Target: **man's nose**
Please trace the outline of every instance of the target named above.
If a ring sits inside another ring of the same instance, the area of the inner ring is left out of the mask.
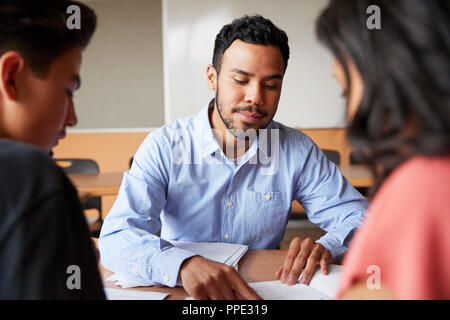
[[[247,104],[260,106],[264,103],[263,90],[258,82],[253,84],[249,85],[246,92],[245,101]]]
[[[70,100],[69,105],[68,111],[65,123],[67,127],[72,127],[76,125],[78,121],[77,116],[75,110],[74,104],[72,100]]]

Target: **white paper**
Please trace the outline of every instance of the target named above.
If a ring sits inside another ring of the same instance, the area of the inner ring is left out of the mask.
[[[312,287],[302,284],[297,284],[290,286],[282,283],[278,280],[275,281],[269,281],[263,282],[249,283],[249,286],[253,288],[259,296],[265,300],[328,300],[331,298]]]
[[[303,284],[297,284],[290,286],[283,284],[278,280],[274,281],[269,281],[261,282],[249,283],[249,286],[253,288],[259,296],[265,300],[329,300],[330,298],[319,291],[311,287],[307,286]],[[196,300],[190,296],[185,298],[185,300]]]
[[[106,279],[106,281],[110,281],[115,282],[116,287],[117,286],[121,286],[123,288],[128,288],[142,286],[161,286],[161,284],[160,283],[149,280],[139,279],[134,279],[130,276],[121,275],[116,273]]]
[[[290,286],[282,283],[278,280],[249,283],[249,286],[253,288],[259,296],[265,300],[330,300],[335,298],[337,292],[339,276],[342,269],[341,265],[329,264],[329,275],[323,275],[320,270],[316,270],[311,280],[309,285],[297,284]],[[192,297],[186,297],[185,300],[196,300]]]
[[[143,291],[123,289],[111,288],[105,288],[104,289],[107,300],[164,300],[170,293],[153,292],[149,291]]]
[[[314,288],[333,299],[336,297],[338,287],[339,277],[343,267],[341,265],[331,264],[329,266],[329,271],[328,275],[323,275],[321,270],[317,270],[312,277],[309,285]]]
[[[323,275],[320,269],[316,270],[311,280],[309,285],[297,284],[290,286],[282,283],[278,280],[274,281],[248,283],[264,300],[324,300],[335,299],[338,287],[339,276],[342,269],[341,265],[329,264],[329,271],[328,275]]]
[[[171,240],[170,242],[176,247],[191,251],[207,259],[218,262],[226,264],[232,266],[236,266],[241,258],[248,250],[248,246],[244,245],[236,244],[225,243],[209,242],[191,242],[175,241]]]
[[[241,258],[244,256],[248,249],[247,247],[242,247],[237,250],[236,250],[234,254],[232,255],[224,262],[222,263],[233,266],[237,269],[238,264]]]

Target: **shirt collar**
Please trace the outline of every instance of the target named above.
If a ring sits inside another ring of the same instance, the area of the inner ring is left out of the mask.
[[[206,156],[210,155],[220,149],[219,145],[213,134],[213,133],[209,118],[209,113],[210,109],[214,107],[214,99],[212,99],[201,111],[197,116],[196,120],[199,130],[197,133],[199,135],[198,137],[202,147],[202,158]]]

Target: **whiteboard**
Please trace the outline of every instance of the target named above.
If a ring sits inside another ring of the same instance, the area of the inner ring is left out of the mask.
[[[339,88],[332,75],[333,56],[317,41],[315,33],[315,21],[321,10],[329,2],[325,0],[280,0],[276,1],[256,0],[163,0],[162,4],[164,79],[165,123],[170,123],[179,118],[190,116],[199,112],[215,94],[206,87],[206,66],[211,63],[215,38],[222,26],[245,14],[261,14],[286,32],[288,36],[291,54],[289,60],[277,113],[274,119],[288,126],[300,128],[345,127],[345,104]]]

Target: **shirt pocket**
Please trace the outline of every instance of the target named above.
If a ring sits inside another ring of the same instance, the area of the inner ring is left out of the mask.
[[[269,191],[267,192],[249,192],[248,194],[250,203],[252,207],[259,208],[281,208],[286,206],[286,192],[273,192]],[[255,213],[263,213],[258,211]]]
[[[264,239],[263,243],[271,243],[275,241],[281,241],[282,235],[284,234],[286,218],[289,210],[289,204],[287,204],[286,196],[286,192],[275,192],[269,191],[267,192],[249,192],[247,201],[252,209],[250,213],[245,215],[245,219],[246,229],[248,233],[249,241],[252,246],[259,247],[258,241],[259,242]]]

